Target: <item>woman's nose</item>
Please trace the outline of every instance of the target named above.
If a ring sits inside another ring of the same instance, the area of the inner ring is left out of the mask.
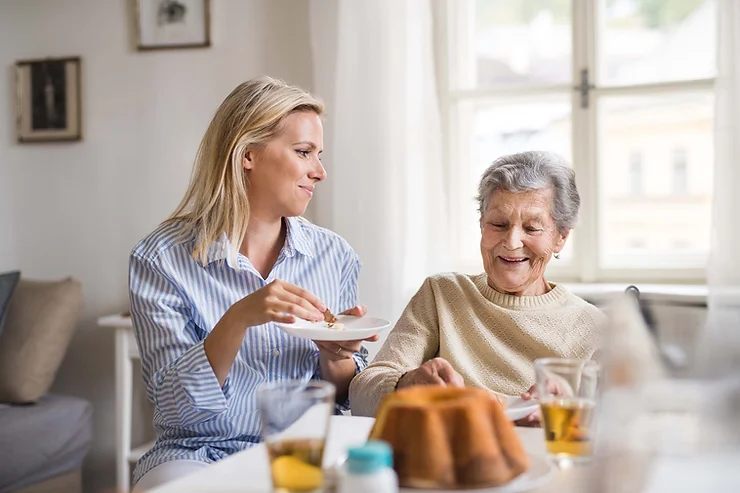
[[[313,169],[309,174],[309,178],[314,179],[318,181],[323,181],[327,176],[326,170],[320,160],[317,157],[315,160],[315,165]]]
[[[519,228],[515,227],[510,227],[504,239],[504,245],[507,249],[512,250],[516,250],[522,247],[523,245],[521,238],[522,234]]]

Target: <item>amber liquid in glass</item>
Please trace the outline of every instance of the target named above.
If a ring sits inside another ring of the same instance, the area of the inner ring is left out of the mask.
[[[555,399],[541,403],[542,417],[542,424],[545,434],[547,452],[552,455],[578,457],[587,457],[591,455],[593,450],[593,422],[595,402],[581,399]]]
[[[268,452],[274,489],[279,493],[309,492],[321,490],[323,480],[322,465],[324,446],[324,439],[299,439],[295,440],[284,440],[267,443]]]

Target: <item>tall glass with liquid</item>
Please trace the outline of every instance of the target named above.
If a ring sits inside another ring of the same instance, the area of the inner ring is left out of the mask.
[[[267,447],[274,491],[278,493],[310,493],[322,491],[323,481],[322,463],[326,438],[335,400],[335,387],[327,382],[312,380],[308,382],[296,380],[288,380],[263,385],[258,391],[257,400],[261,415],[262,429],[262,437]]]
[[[547,452],[550,458],[561,466],[588,462],[592,457],[595,434],[597,395],[599,385],[600,367],[595,361],[571,359],[546,358],[535,360],[536,385],[542,416],[542,426],[545,435]]]

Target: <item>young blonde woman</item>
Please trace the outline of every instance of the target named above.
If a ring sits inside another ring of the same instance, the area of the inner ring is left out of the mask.
[[[156,445],[139,460],[134,476],[139,492],[202,467],[258,442],[260,428],[254,393],[262,383],[284,379],[323,379],[336,385],[338,406],[348,408],[348,386],[353,376],[367,365],[366,352],[359,341],[332,343],[293,338],[277,328],[273,322],[292,322],[297,318],[321,321],[325,310],[362,316],[366,308],[357,305],[357,283],[361,262],[347,242],[334,233],[297,218],[304,213],[318,183],[327,177],[319,158],[323,145],[322,102],[303,90],[264,76],[239,85],[220,105],[200,144],[191,183],[180,205],[168,219],[134,248],[130,260],[130,296],[132,317],[148,396],[155,406]]]

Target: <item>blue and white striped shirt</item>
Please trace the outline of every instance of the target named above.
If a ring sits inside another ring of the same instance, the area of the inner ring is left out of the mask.
[[[276,279],[287,281],[307,289],[323,301],[334,314],[346,311],[357,304],[360,259],[347,242],[334,233],[297,218],[288,218],[285,243],[268,278],[264,280],[245,255],[234,255],[225,234],[209,248],[206,267],[192,257],[194,242],[184,223],[163,224],[135,247],[130,258],[130,301],[134,331],[141,355],[143,375],[148,396],[155,406],[154,421],[157,437],[155,445],[139,460],[134,475],[135,482],[153,467],[170,460],[187,459],[210,462],[218,460],[258,442],[261,429],[254,393],[261,383],[286,379],[320,379],[318,347],[311,341],[290,336],[271,323],[246,329],[245,338],[222,389],[204,353],[203,341],[231,305]],[[363,348],[354,358],[358,372],[367,366],[367,351]]]

